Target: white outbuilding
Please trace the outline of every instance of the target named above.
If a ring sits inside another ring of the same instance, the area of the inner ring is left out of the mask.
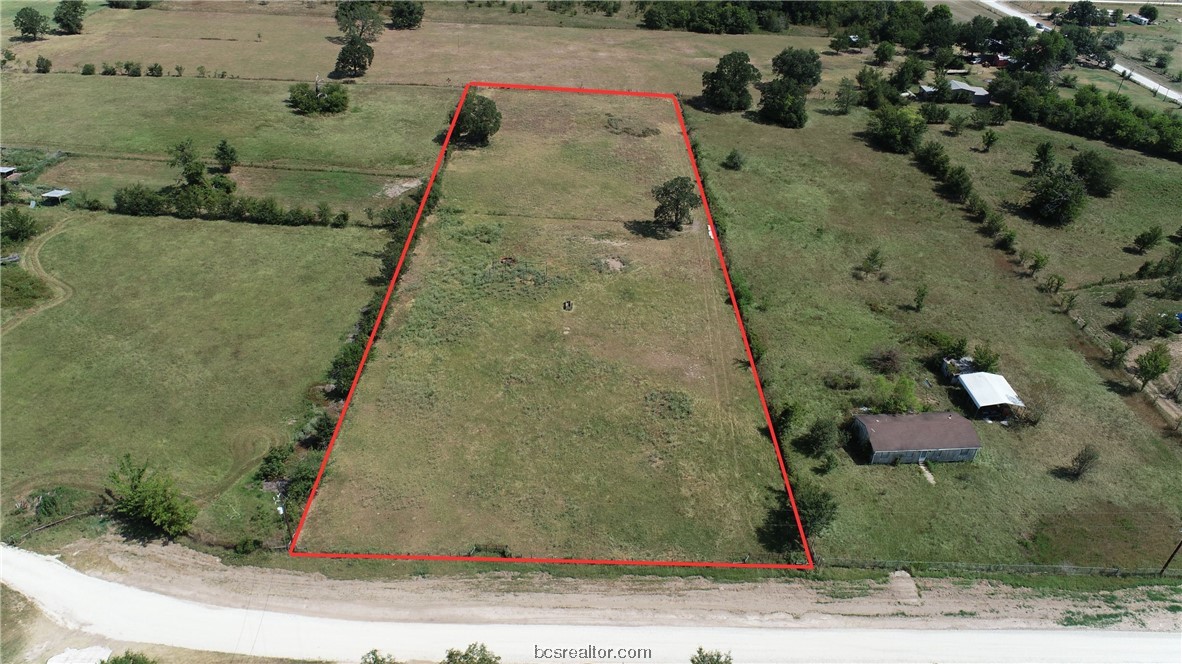
[[[1000,375],[986,372],[973,372],[958,375],[956,379],[969,396],[978,411],[989,408],[998,408],[1004,410],[1011,408],[1024,408],[1025,405],[1004,377]]]

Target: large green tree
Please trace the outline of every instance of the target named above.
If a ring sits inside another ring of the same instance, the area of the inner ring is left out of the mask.
[[[811,49],[786,48],[773,58],[772,63],[773,71],[781,77],[793,81],[807,90],[816,86],[821,80],[821,63],[819,55]]]
[[[32,40],[36,40],[49,31],[50,27],[48,18],[33,8],[27,6],[20,9],[15,15],[13,19],[13,25],[21,34],[25,39]]]
[[[1166,344],[1160,342],[1153,345],[1150,350],[1137,357],[1135,361],[1135,374],[1141,382],[1140,390],[1144,390],[1148,383],[1163,375],[1169,371],[1171,363],[1171,358],[1169,350]]]
[[[689,219],[692,210],[701,206],[701,200],[693,180],[685,176],[681,176],[672,179],[659,186],[653,188],[652,193],[658,204],[654,212],[654,221],[673,230],[680,230]]]
[[[868,123],[867,134],[873,143],[887,150],[900,153],[909,153],[918,147],[926,129],[926,122],[918,112],[909,107],[897,107],[888,105],[880,108],[871,115]]]
[[[500,664],[501,660],[500,657],[491,652],[483,643],[472,643],[464,650],[449,649],[441,664]]]
[[[501,128],[502,115],[493,100],[487,97],[473,93],[465,101],[459,115],[453,134],[453,139],[459,143],[474,146],[487,146],[490,138]]]
[[[803,128],[807,122],[806,99],[807,94],[804,88],[795,81],[784,78],[778,78],[757,86],[761,93],[758,111],[759,117],[768,122],[791,128]]]
[[[374,49],[359,34],[350,33],[340,51],[336,63],[336,72],[346,76],[355,77],[364,75],[374,58]]]
[[[1059,163],[1046,168],[1039,174],[1034,176],[1025,187],[1032,195],[1026,207],[1037,217],[1044,222],[1056,226],[1063,226],[1074,222],[1082,211],[1086,202],[1087,194],[1083,181],[1066,167]]]
[[[149,472],[147,464],[137,464],[126,454],[108,478],[107,495],[112,502],[114,512],[141,526],[148,526],[171,539],[186,533],[198,513],[197,507],[191,500],[179,494],[171,477],[155,472]]]
[[[1072,160],[1071,171],[1083,181],[1088,193],[1095,196],[1106,197],[1111,195],[1119,184],[1119,179],[1116,173],[1116,166],[1112,159],[1094,149],[1085,149],[1076,155]]]
[[[415,29],[420,26],[424,15],[424,3],[406,0],[393,0],[390,4],[391,28],[398,30]]]
[[[363,0],[338,1],[334,16],[340,30],[347,35],[357,35],[368,41],[375,40],[383,28],[383,21],[376,3]]]
[[[723,111],[736,111],[750,109],[753,100],[749,88],[751,84],[760,81],[761,75],[757,68],[751,64],[747,52],[735,51],[722,57],[714,71],[704,73],[702,77],[703,87],[702,98],[713,108]]]
[[[187,139],[169,148],[170,159],[168,165],[180,170],[178,184],[193,186],[201,186],[205,184],[206,167],[197,154],[192,139]]]
[[[84,0],[62,0],[54,10],[53,20],[64,34],[78,34],[82,32],[83,26],[83,19],[86,13],[86,6]]]

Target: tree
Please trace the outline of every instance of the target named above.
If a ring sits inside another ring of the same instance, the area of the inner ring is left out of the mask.
[[[807,90],[816,86],[821,81],[821,63],[819,55],[811,49],[786,48],[773,58],[772,63],[773,71],[782,78],[792,81]]]
[[[1048,168],[1054,164],[1053,145],[1050,141],[1045,141],[1039,143],[1036,147],[1035,156],[1032,165],[1032,174],[1037,175],[1044,173]]]
[[[196,153],[192,139],[187,139],[169,149],[170,158],[168,166],[180,169],[180,177],[177,183],[192,186],[201,186],[205,184],[205,166]]]
[[[1064,166],[1056,164],[1037,175],[1025,187],[1032,195],[1026,206],[1034,215],[1046,223],[1058,226],[1068,225],[1077,219],[1086,202],[1087,192],[1081,179]]]
[[[391,655],[384,655],[375,649],[370,651],[360,659],[360,664],[401,664]]]
[[[1143,17],[1148,19],[1152,22],[1157,20],[1159,16],[1159,12],[1157,7],[1151,4],[1143,4],[1137,12]]]
[[[186,533],[199,511],[194,503],[178,493],[171,478],[156,472],[149,473],[147,464],[137,465],[132,462],[130,455],[125,455],[108,479],[107,495],[112,502],[114,512],[132,521],[151,526],[169,538],[174,538]]]
[[[0,215],[0,237],[11,242],[21,242],[29,239],[38,234],[36,222],[32,215],[23,209],[12,206],[7,206]]]
[[[347,38],[338,55],[336,62],[336,71],[346,76],[355,77],[364,75],[374,58],[374,50],[359,34],[351,33]]]
[[[750,64],[749,56],[745,52],[735,51],[721,58],[715,70],[711,72],[705,72],[702,77],[703,87],[702,97],[710,106],[723,111],[736,111],[749,109],[752,104],[752,97],[748,88],[751,84],[760,81],[761,75],[757,68]]]
[[[164,71],[162,65],[158,63],[153,63],[147,67],[147,75],[150,77],[163,77]]]
[[[813,457],[820,457],[824,452],[841,446],[841,432],[836,421],[831,418],[823,417],[817,419],[810,427],[808,431],[801,435],[794,443],[801,451]]]
[[[992,129],[986,129],[982,135],[982,142],[983,152],[989,152],[992,146],[995,145],[1000,136]]]
[[[415,29],[420,27],[424,14],[424,3],[401,0],[394,0],[390,3],[391,27],[397,30],[404,30]]]
[[[999,369],[1000,355],[995,351],[991,347],[987,342],[974,347],[972,358],[974,364],[977,370],[984,372],[995,372]]]
[[[1164,231],[1160,225],[1156,225],[1137,235],[1133,241],[1133,246],[1137,249],[1140,254],[1144,254],[1160,244],[1164,238]]]
[[[921,284],[916,288],[913,307],[915,312],[921,312],[925,306],[926,298],[929,292],[929,287],[925,284]]]
[[[875,111],[870,117],[867,129],[867,133],[872,142],[885,149],[899,153],[907,153],[913,151],[918,145],[926,129],[926,123],[916,111],[908,107],[885,106]]]
[[[318,114],[330,114],[342,112],[348,108],[348,94],[343,84],[333,82],[323,86],[318,80],[315,86],[305,83],[297,83],[289,87],[289,96],[286,103],[298,113],[309,115]]]
[[[1095,467],[1098,462],[1100,455],[1098,450],[1093,446],[1089,444],[1083,447],[1073,458],[1071,463],[1067,469],[1067,476],[1072,480],[1079,480],[1090,470]]]
[[[1108,361],[1109,368],[1120,368],[1124,366],[1124,362],[1131,347],[1119,339],[1110,339],[1109,346],[1110,355]]]
[[[957,43],[971,53],[978,53],[983,51],[988,43],[988,39],[995,28],[994,21],[990,18],[979,15],[974,17],[969,21],[959,25]]]
[[[700,646],[694,655],[690,659],[690,664],[733,664],[733,660],[730,654],[719,651],[706,651]]]
[[[763,84],[756,84],[761,93],[757,115],[765,121],[789,128],[803,128],[807,122],[806,99],[806,90],[794,80],[778,78]]]
[[[490,651],[481,643],[473,643],[468,646],[466,650],[462,651],[451,649],[448,650],[444,659],[440,664],[500,664],[501,659]]]
[[[1118,290],[1114,295],[1112,300],[1110,301],[1110,305],[1119,308],[1125,308],[1136,299],[1138,292],[1133,286],[1125,286]]]
[[[853,81],[847,77],[843,77],[839,83],[834,99],[834,108],[840,114],[844,115],[849,113],[850,109],[857,105],[860,99],[860,95]]]
[[[878,44],[874,52],[874,63],[879,66],[884,66],[890,63],[894,57],[896,52],[896,48],[893,42],[885,41]]]
[[[1094,149],[1084,149],[1072,159],[1071,171],[1082,180],[1089,194],[1101,197],[1111,196],[1119,184],[1119,179],[1116,173],[1116,166],[1113,160]]]
[[[810,538],[823,532],[832,522],[836,518],[838,505],[833,495],[821,488],[812,481],[803,481],[797,480],[793,485],[795,502],[800,516],[805,536]]]
[[[337,3],[334,17],[340,30],[347,35],[357,35],[367,41],[372,41],[377,38],[383,27],[382,19],[375,3],[362,0],[351,0]]]
[[[1089,27],[1102,24],[1102,22],[1106,22],[1106,14],[1089,0],[1079,0],[1071,4],[1063,16],[1064,22],[1071,23],[1084,27]]]
[[[229,173],[233,166],[240,164],[236,149],[228,143],[227,139],[222,139],[215,148],[214,153],[214,159],[225,173]]]
[[[927,67],[923,60],[913,55],[909,55],[896,69],[892,74],[890,78],[890,82],[897,90],[901,92],[905,90],[910,86],[919,82],[926,73]]]
[[[875,246],[864,258],[862,263],[859,267],[863,273],[873,274],[882,270],[885,264],[885,260],[882,254],[881,248]]]
[[[49,59],[39,55],[36,60],[35,65],[35,69],[36,73],[43,74],[51,73],[50,72],[52,68],[52,63]]]
[[[964,202],[973,193],[973,185],[971,176],[968,171],[964,166],[955,166],[947,169],[944,178],[944,188],[948,195],[954,200],[958,202]]]
[[[968,115],[958,113],[948,120],[949,132],[952,136],[959,136],[963,131],[968,122]]]
[[[921,170],[943,181],[949,170],[950,166],[950,160],[943,145],[937,141],[929,140],[916,149],[914,154],[917,164]]]
[[[997,52],[1011,54],[1019,52],[1036,33],[1035,28],[1027,23],[1022,17],[1008,16],[998,20],[989,37],[998,41]]]
[[[1168,347],[1165,343],[1159,342],[1154,344],[1150,350],[1137,357],[1135,361],[1135,374],[1141,382],[1140,390],[1144,390],[1149,382],[1158,378],[1170,370],[1171,358]]]
[[[13,19],[13,25],[21,34],[26,40],[36,40],[49,31],[50,27],[48,18],[31,7],[24,7],[17,12]]]
[[[689,177],[681,176],[672,179],[659,186],[653,188],[652,193],[658,204],[654,212],[654,221],[678,232],[689,219],[692,210],[701,206],[701,199],[693,182]]]
[[[487,146],[490,138],[500,129],[502,116],[493,100],[478,94],[472,94],[464,103],[456,123],[453,138],[460,143],[475,146]]]
[[[741,170],[745,162],[745,156],[737,149],[733,149],[721,163],[723,167],[729,170]]]
[[[83,21],[86,11],[86,6],[84,0],[62,0],[55,9],[53,16],[53,20],[64,34],[78,34],[82,32],[83,26]]]
[[[153,659],[142,653],[131,651],[126,651],[120,655],[113,655],[100,662],[100,664],[158,664],[157,660]]]

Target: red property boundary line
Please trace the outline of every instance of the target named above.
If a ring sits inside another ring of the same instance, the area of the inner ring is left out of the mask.
[[[307,558],[406,560],[427,561],[565,564],[639,566],[813,570],[815,565],[803,528],[786,467],[743,321],[740,313],[715,222],[710,209],[679,101],[673,93],[663,93],[473,81],[465,85],[447,131],[408,235],[341,411],[315,481],[288,549],[289,556]],[[472,87],[666,99],[672,102],[708,223],[712,232],[715,247],[758,394],[807,562],[806,564],[596,559],[554,558],[512,558],[477,556],[300,552],[296,548],[355,392],[418,226],[428,197],[441,168],[460,113],[469,91]]]

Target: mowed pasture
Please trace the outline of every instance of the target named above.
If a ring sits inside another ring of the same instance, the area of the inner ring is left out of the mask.
[[[815,479],[836,496],[840,509],[831,529],[811,540],[823,562],[827,558],[1151,566],[1168,552],[1182,517],[1176,486],[1182,471],[1182,451],[1175,439],[1164,440],[1151,412],[1143,419],[1110,386],[1084,359],[1092,351],[1067,317],[966,219],[960,208],[941,198],[908,156],[877,152],[856,135],[866,126],[866,110],[835,117],[812,107],[808,126],[800,131],[771,129],[732,115],[709,115],[690,110],[687,117],[703,146],[702,163],[716,194],[715,214],[730,220],[726,238],[732,270],[748,279],[756,302],[748,318],[749,331],[767,350],[760,366],[770,403],[796,410],[789,442],[819,417],[845,416],[863,403],[872,374],[863,361],[876,348],[899,346],[910,360],[905,371],[917,380],[920,403],[937,410],[965,408],[965,401],[924,364],[935,350],[918,340],[925,331],[940,331],[992,346],[1001,356],[1001,371],[1024,399],[1046,409],[1039,425],[1022,430],[977,420],[983,448],[975,463],[933,465],[934,486],[913,466],[860,466],[844,453],[837,467]],[[1015,219],[1020,246],[1055,251],[1051,270],[1108,272],[1127,231],[1167,204],[1130,195],[1142,185],[1130,184],[1129,212],[1115,221],[1125,229],[1102,236],[1087,227],[1037,231]],[[997,156],[969,154],[964,144],[954,151],[954,163],[999,159],[992,172],[1007,183],[996,196],[1012,196],[1007,169],[1021,167],[1022,136],[1083,144],[1082,140],[1014,123],[1001,128]],[[1086,443],[1098,447],[1102,458],[1096,469],[1076,483],[1055,476]],[[881,248],[888,279],[856,280],[853,269],[875,247]],[[1074,268],[1071,257],[1044,238],[1059,232],[1060,246],[1078,246],[1089,241],[1068,238],[1078,232],[1095,244]],[[1147,157],[1119,154],[1120,165],[1141,164],[1138,176],[1174,169]],[[846,371],[858,376],[864,387],[847,391],[826,388],[824,377]],[[814,474],[820,463],[788,448],[793,476]],[[726,171],[718,163],[734,147],[747,154],[743,171]],[[931,289],[922,313],[910,309],[917,285]]]
[[[200,153],[208,155],[221,138],[228,139],[237,149],[242,163],[255,165],[338,167],[417,177],[430,167],[437,149],[431,140],[448,119],[458,97],[454,90],[424,87],[356,86],[350,89],[350,110],[335,117],[306,117],[295,115],[285,104],[289,82],[175,78],[143,78],[5,73],[2,107],[6,144],[98,153],[163,156],[172,145],[191,137]]]
[[[4,466],[2,492],[7,505],[31,489],[65,485],[97,491],[125,452],[175,476],[180,490],[206,504],[252,471],[268,446],[288,440],[296,418],[302,414],[309,389],[324,372],[372,289],[365,282],[378,268],[371,253],[382,244],[380,233],[369,229],[284,228],[161,218],[130,218],[98,213],[42,210],[65,228],[45,243],[40,253],[40,265],[67,285],[67,300],[30,318],[3,336],[3,377]]]
[[[385,328],[368,361],[298,546],[303,551],[465,555],[478,545],[504,546],[515,556],[735,561],[772,559],[760,541],[761,528],[784,488],[750,368],[704,219],[670,238],[652,238],[642,227],[654,204],[644,200],[650,187],[691,169],[669,102],[533,92],[494,91],[505,123],[488,148],[454,151],[444,171],[441,209],[422,226],[409,271],[396,288]],[[661,129],[658,135],[616,134],[612,118],[625,118],[634,130]]]

